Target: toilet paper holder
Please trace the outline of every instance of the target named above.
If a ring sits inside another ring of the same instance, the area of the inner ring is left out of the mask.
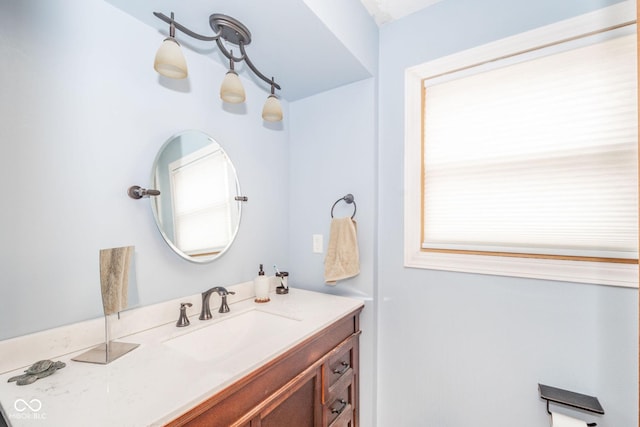
[[[596,397],[570,391],[542,384],[538,384],[539,392],[542,399],[546,400],[547,404],[547,411],[551,416],[551,412],[549,407],[550,403],[559,404],[599,414],[605,414],[604,410]],[[593,427],[597,426],[597,423],[589,423],[588,426]]]

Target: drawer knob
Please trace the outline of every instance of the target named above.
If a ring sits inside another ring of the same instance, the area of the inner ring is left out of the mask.
[[[331,411],[334,414],[341,414],[347,406],[348,404],[348,402],[343,399],[339,399],[338,402],[340,402],[341,406],[338,408],[332,408]]]
[[[341,364],[342,368],[337,368],[333,369],[333,373],[337,375],[341,375],[345,373],[350,367],[350,365],[348,362],[342,361]]]

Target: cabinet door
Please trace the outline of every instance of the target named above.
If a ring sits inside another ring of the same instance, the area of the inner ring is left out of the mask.
[[[300,376],[283,390],[272,397],[263,407],[259,414],[251,421],[251,427],[319,427],[321,423],[321,417],[322,409],[320,403],[320,392],[321,386],[319,369],[315,369]]]

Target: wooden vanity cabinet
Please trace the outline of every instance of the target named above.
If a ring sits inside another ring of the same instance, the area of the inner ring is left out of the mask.
[[[358,404],[359,316],[361,309],[357,309],[283,354],[259,368],[208,399],[190,411],[170,422],[166,426],[253,427],[358,427]]]

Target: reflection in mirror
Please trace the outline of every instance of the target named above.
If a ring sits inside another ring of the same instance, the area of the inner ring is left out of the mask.
[[[177,254],[190,261],[200,263],[210,262],[223,254],[229,247],[237,234],[241,215],[241,202],[235,199],[240,195],[239,185],[234,166],[223,149],[213,138],[197,130],[188,130],[171,137],[163,146],[156,157],[152,171],[152,188],[159,190],[160,195],[151,199],[152,209],[159,229],[164,239]]]

